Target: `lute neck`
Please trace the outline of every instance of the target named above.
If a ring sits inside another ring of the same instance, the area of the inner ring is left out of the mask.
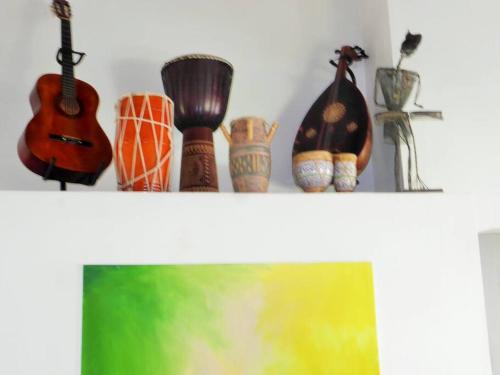
[[[328,96],[327,102],[330,108],[335,110],[335,106],[338,101],[339,96],[340,88],[342,81],[345,77],[348,67],[348,59],[342,54],[339,60],[336,73],[335,80]],[[327,136],[327,131],[331,123],[325,117],[325,112],[323,115],[323,124],[322,122],[320,133],[318,137],[316,148],[319,150],[330,150],[330,140]]]
[[[61,52],[62,60],[62,94],[63,98],[68,99],[76,99],[76,89],[74,71],[73,55],[72,42],[71,25],[70,21],[65,19],[61,19],[61,44],[62,48]]]
[[[347,72],[348,66],[348,62],[347,57],[343,56],[339,59],[339,60],[335,78],[335,85],[334,90],[332,96],[333,101],[337,102],[339,94],[340,86],[340,85],[342,81],[345,77]]]

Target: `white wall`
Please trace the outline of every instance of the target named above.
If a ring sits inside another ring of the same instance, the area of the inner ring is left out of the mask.
[[[472,201],[465,196],[421,195],[302,195],[166,194],[11,193],[3,191],[0,195],[0,304],[0,373],[20,375],[38,373],[56,375],[78,374],[80,361],[82,274],[82,264],[135,264],[354,261],[369,261],[373,263],[381,375],[450,375],[491,374],[480,263]]]
[[[423,180],[431,187],[441,187],[450,192],[497,192],[500,188],[500,174],[495,173],[500,163],[500,153],[498,149],[500,130],[498,115],[498,104],[500,81],[500,56],[498,22],[500,3],[496,0],[439,0],[388,0],[390,13],[390,23],[395,56],[407,30],[422,33],[424,37],[421,47],[414,57],[406,61],[404,67],[419,71],[422,76],[423,89],[420,102],[429,109],[443,109],[445,118],[444,123],[436,122],[419,123],[414,126]]]
[[[417,54],[405,63],[405,67],[419,71],[423,80],[422,103],[429,109],[443,109],[446,121],[415,123],[415,129],[422,176],[429,187],[441,187],[450,192],[495,192],[500,188],[500,174],[493,173],[500,162],[500,153],[496,152],[500,131],[496,112],[500,72],[500,53],[496,43],[498,32],[496,25],[500,4],[497,0],[461,1],[401,0],[290,0],[285,2],[278,0],[236,1],[216,0],[209,3],[202,1],[73,0],[75,48],[86,51],[89,56],[77,70],[77,76],[93,84],[100,92],[102,101],[98,117],[109,137],[114,138],[114,105],[118,97],[129,91],[163,91],[159,73],[163,62],[177,55],[196,51],[217,54],[227,58],[235,65],[236,72],[227,120],[244,115],[260,115],[270,121],[278,120],[282,126],[273,145],[273,177],[271,191],[295,191],[290,169],[292,144],[297,128],[310,105],[333,78],[334,70],[327,64],[335,48],[345,43],[360,43],[373,58],[356,68],[361,87],[371,106],[374,75],[376,67],[392,65],[407,29],[424,33],[424,41]],[[0,48],[1,64],[0,85],[6,94],[0,97],[3,121],[0,130],[0,170],[9,176],[0,179],[0,189],[54,190],[57,184],[42,182],[23,167],[18,160],[15,149],[18,137],[31,117],[28,95],[37,77],[43,73],[59,71],[53,57],[59,45],[59,22],[49,14],[48,0],[20,0],[6,2],[0,15]],[[392,147],[383,144],[381,128],[375,127],[373,160],[363,176],[360,190],[392,191],[394,187]],[[220,133],[215,136],[221,190],[231,192],[226,143]],[[181,134],[175,132],[176,143],[173,188],[177,190],[180,165]],[[100,181],[97,190],[115,190],[114,169],[110,168]]]
[[[361,5],[361,20],[363,28],[363,45],[368,52],[370,59],[366,61],[365,80],[365,95],[372,117],[377,113],[385,111],[375,106],[374,101],[374,91],[376,71],[380,67],[389,67],[393,66],[392,52],[393,47],[391,37],[389,14],[389,9],[387,0],[362,0]],[[374,143],[372,157],[373,176],[374,190],[379,191],[388,192],[395,191],[394,162],[395,147],[384,143],[383,131],[383,127],[378,125],[373,118]]]
[[[370,261],[374,264],[381,366],[382,374],[490,374],[483,292],[476,232],[500,227],[500,199],[497,195],[474,199],[464,196],[409,195],[395,196],[267,196],[257,197],[225,195],[34,194],[2,192],[0,200],[0,374],[50,373],[55,374],[79,373],[81,308],[81,266],[86,263],[162,263],[326,261]],[[407,28],[424,33],[422,48],[404,66],[422,72],[423,82],[421,102],[431,109],[444,109],[446,122],[415,125],[423,178],[432,187],[443,187],[448,191],[497,191],[500,186],[499,155],[495,150],[500,131],[496,117],[496,101],[500,80],[496,20],[500,5],[494,0],[467,1],[393,0],[318,0],[194,1],[73,0],[75,48],[89,54],[76,75],[94,85],[101,94],[100,122],[112,140],[114,136],[114,103],[119,96],[130,91],[163,91],[159,72],[164,61],[183,53],[204,52],[224,56],[237,67],[227,120],[251,113],[282,124],[273,146],[273,192],[294,190],[290,170],[292,145],[297,128],[310,105],[333,78],[334,70],[327,64],[336,48],[345,43],[362,44],[373,59],[355,69],[370,104],[375,67],[391,65]],[[48,0],[20,0],[6,2],[0,15],[0,74],[2,121],[0,128],[0,189],[56,190],[54,183],[43,183],[20,164],[16,152],[17,139],[31,117],[28,95],[38,75],[59,69],[53,58],[59,44],[59,22],[48,13]],[[382,130],[376,128],[373,161],[363,176],[362,190],[392,190],[392,150],[382,144]],[[231,191],[227,162],[227,146],[221,134],[215,135],[221,190]],[[109,168],[96,190],[115,190],[114,170]],[[178,187],[181,135],[176,131],[174,190]]]
[[[88,57],[76,71],[78,77],[94,85],[101,97],[101,106],[98,117],[109,138],[114,139],[115,102],[120,96],[131,91],[163,92],[160,70],[165,61],[182,54],[200,52],[220,55],[235,64],[235,74],[230,105],[226,121],[246,115],[262,116],[270,122],[277,120],[282,124],[273,145],[273,181],[271,191],[295,191],[291,173],[291,151],[296,132],[310,106],[334,78],[335,70],[328,63],[335,50],[345,43],[358,44],[362,38],[362,25],[358,22],[360,2],[347,0],[255,0],[173,1],[101,0],[73,0],[74,48],[88,53]],[[59,21],[49,13],[49,0],[18,0],[6,2],[0,15],[1,34],[0,43],[1,64],[0,85],[8,95],[1,95],[2,123],[0,130],[0,171],[8,171],[9,178],[0,178],[0,189],[52,190],[57,188],[56,183],[44,183],[20,164],[16,152],[16,142],[32,115],[27,98],[38,76],[44,73],[58,71],[54,57],[59,45]],[[228,146],[220,133],[215,135],[221,190],[232,191],[228,167]],[[181,133],[175,131],[175,162],[173,187],[177,191],[180,168]],[[115,190],[115,171],[110,167],[99,183],[97,190]],[[369,167],[360,190],[373,190],[373,178]],[[360,85],[364,87],[362,76],[363,65],[359,65]]]
[[[488,326],[493,375],[500,375],[500,234],[489,233],[491,234],[484,234],[480,236],[481,258],[484,284],[484,288]]]

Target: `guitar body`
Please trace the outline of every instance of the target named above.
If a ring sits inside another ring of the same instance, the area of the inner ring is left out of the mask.
[[[339,81],[335,81],[323,92],[310,109],[303,121],[295,139],[293,155],[304,152],[318,149],[318,138],[322,136],[328,140],[329,146],[327,150],[333,153],[352,153],[358,155],[357,166],[358,172],[362,172],[368,163],[370,158],[372,146],[372,126],[365,98],[356,86],[343,76]],[[337,85],[337,94],[333,99],[331,93]],[[325,129],[323,134],[321,128]]]
[[[98,94],[92,86],[80,80],[75,80],[77,100],[80,108],[76,115],[68,115],[62,109],[60,104],[62,95],[61,82],[61,75],[55,74],[48,74],[39,78],[30,98],[34,116],[27,126],[18,143],[18,153],[21,160],[28,169],[44,178],[58,181],[88,185],[94,185],[97,179],[112,161],[112,149],[108,139],[98,122],[96,117],[99,101]]]

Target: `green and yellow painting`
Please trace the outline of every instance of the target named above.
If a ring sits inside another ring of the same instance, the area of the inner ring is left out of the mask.
[[[369,263],[333,263],[329,264],[275,265],[140,266],[84,266],[84,277],[82,375],[379,375],[372,268]]]

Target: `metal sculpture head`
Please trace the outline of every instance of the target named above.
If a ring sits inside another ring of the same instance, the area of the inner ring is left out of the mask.
[[[422,41],[422,35],[408,32],[400,48],[401,57],[396,68],[381,68],[377,70],[376,85],[375,101],[378,106],[384,107],[391,111],[402,111],[409,99],[412,93],[416,90],[414,103],[417,107],[421,107],[417,102],[420,90],[420,78],[417,72],[410,71],[401,69],[401,65],[404,59],[410,57],[415,53]],[[384,98],[384,104],[378,102],[378,87],[379,85]]]
[[[406,37],[401,46],[401,51],[400,49],[401,56],[397,68],[399,70],[403,60],[409,57],[415,53],[421,43],[422,39],[422,34],[413,34],[408,31]]]

